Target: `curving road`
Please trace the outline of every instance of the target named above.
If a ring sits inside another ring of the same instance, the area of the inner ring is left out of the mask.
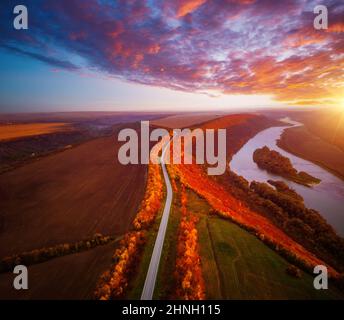
[[[141,300],[152,300],[153,295],[155,287],[156,279],[159,267],[160,260],[166,232],[170,211],[172,201],[172,197],[173,193],[171,184],[164,161],[164,158],[167,147],[169,147],[171,141],[169,141],[163,150],[160,160],[164,178],[167,192],[165,204],[158,232],[153,251],[149,266],[142,293]]]

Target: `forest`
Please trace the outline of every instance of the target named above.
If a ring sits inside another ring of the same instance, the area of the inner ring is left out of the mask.
[[[181,195],[181,206],[182,216],[179,228],[178,242],[177,247],[177,256],[175,272],[176,284],[176,296],[178,299],[191,300],[201,300],[205,299],[205,289],[204,280],[202,275],[201,264],[198,245],[198,233],[196,227],[198,220],[197,216],[187,211],[187,198],[184,185],[182,186]]]
[[[281,182],[268,181],[277,187],[275,188],[268,184],[254,181],[250,183],[244,178],[230,171],[226,179],[228,185],[235,197],[248,203],[250,207],[266,217],[287,234],[296,241],[315,254],[336,268],[340,272],[344,272],[344,241],[317,211],[306,207],[301,196]]]
[[[261,168],[275,174],[279,175],[295,182],[306,186],[310,186],[314,184],[320,183],[320,179],[314,177],[303,171],[299,172],[294,168],[289,158],[283,156],[278,152],[274,150],[270,150],[266,145],[262,148],[257,148],[253,154],[253,159],[256,164]]]

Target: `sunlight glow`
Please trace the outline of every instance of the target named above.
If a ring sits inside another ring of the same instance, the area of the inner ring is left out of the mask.
[[[340,105],[341,109],[343,109],[344,111],[344,97],[342,100],[341,98]]]

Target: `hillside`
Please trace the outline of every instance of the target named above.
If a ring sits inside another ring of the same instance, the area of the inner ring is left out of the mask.
[[[295,128],[289,128],[285,130],[277,144],[281,148],[300,157],[315,163],[329,170],[338,176],[344,179],[344,151],[337,146],[332,144],[310,132],[306,127],[297,127]]]

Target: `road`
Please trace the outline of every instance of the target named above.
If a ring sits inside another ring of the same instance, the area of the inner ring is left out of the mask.
[[[153,295],[155,287],[156,279],[159,267],[160,260],[165,237],[168,222],[172,200],[173,193],[171,184],[164,161],[164,158],[167,147],[170,145],[170,140],[164,148],[162,154],[160,161],[162,169],[166,187],[166,192],[167,190],[165,205],[163,212],[162,217],[159,228],[153,251],[148,270],[144,286],[141,297],[141,300],[152,300]]]

